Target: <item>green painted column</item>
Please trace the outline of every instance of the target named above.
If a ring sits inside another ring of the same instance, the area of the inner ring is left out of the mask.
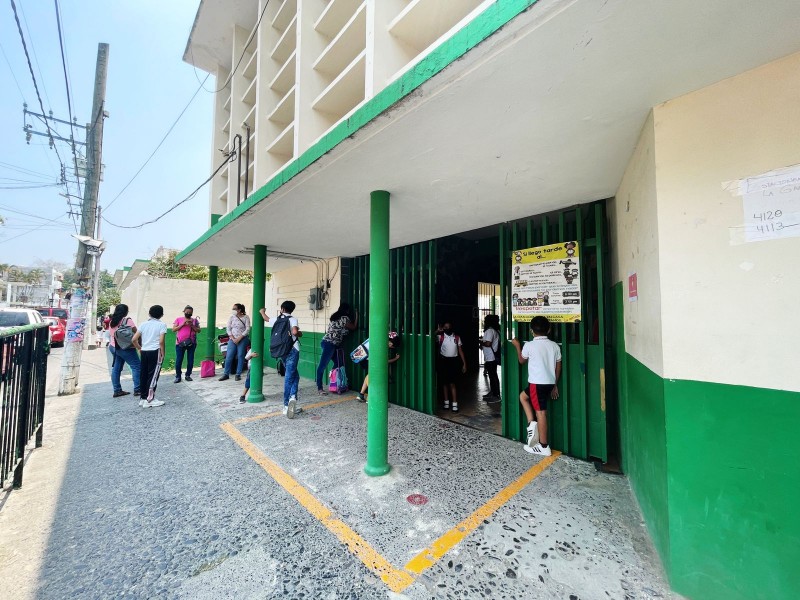
[[[258,313],[265,303],[266,271],[266,245],[254,245],[253,273],[254,277],[253,290],[253,297],[251,305],[251,331],[250,336],[251,350],[259,355],[251,358],[250,371],[250,387],[246,401],[253,404],[264,401],[263,390],[264,329],[264,321]]]
[[[390,257],[389,234],[390,214],[389,191],[372,191],[370,201],[370,268],[369,325],[370,348],[369,365],[369,396],[367,426],[367,462],[364,470],[368,476],[380,476],[389,472],[391,468],[388,462],[388,401],[389,393],[388,340],[390,303],[389,298]]]
[[[216,330],[216,316],[217,298],[218,276],[218,266],[209,266],[209,272],[208,287],[206,333],[205,359],[213,361],[215,356]],[[222,216],[218,214],[211,214],[211,226],[215,225]]]

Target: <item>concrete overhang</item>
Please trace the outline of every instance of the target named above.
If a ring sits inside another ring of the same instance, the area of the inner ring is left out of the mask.
[[[642,0],[509,2],[496,3],[406,74],[360,108],[179,255],[180,262],[252,269],[252,258],[241,250],[260,243],[275,251],[322,256],[355,256],[369,252],[369,192],[380,188],[391,192],[391,246],[395,247],[614,196],[651,107],[800,50],[800,2],[739,0],[671,1]]]
[[[258,3],[251,0],[201,0],[195,18],[183,57],[184,61],[204,71],[215,74],[218,65],[222,65],[229,71],[232,67],[232,45],[234,24],[249,31],[254,27],[258,14]],[[220,23],[229,24],[229,27],[221,28]]]

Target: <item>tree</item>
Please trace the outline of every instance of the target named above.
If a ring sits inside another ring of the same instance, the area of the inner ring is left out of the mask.
[[[109,313],[112,305],[113,306],[120,303],[121,301],[120,293],[116,287],[112,285],[111,287],[107,287],[101,290],[99,294],[97,308],[97,316],[103,316]]]
[[[176,262],[175,257],[178,253],[174,250],[170,250],[160,255],[154,256],[148,265],[147,271],[151,276],[172,279],[183,279],[207,281],[209,276],[208,266],[188,265]],[[253,279],[252,271],[237,269],[218,269],[218,282],[227,282],[252,283]],[[270,279],[269,272],[266,279]]]

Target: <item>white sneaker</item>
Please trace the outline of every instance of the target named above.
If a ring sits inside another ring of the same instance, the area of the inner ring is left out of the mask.
[[[160,400],[155,399],[151,401],[142,401],[142,407],[145,408],[155,407],[162,406],[166,403],[165,402]]]
[[[282,410],[282,414],[285,416],[287,415],[288,411],[288,406],[284,405]]]
[[[528,425],[527,432],[527,445],[531,447],[539,443],[538,424],[535,420]]]
[[[545,448],[538,443],[533,446],[525,445],[524,448],[525,451],[532,454],[544,456],[551,456],[552,452],[549,446]]]
[[[138,406],[140,407],[144,407],[144,405],[146,402],[146,400],[142,399],[140,399],[139,403],[138,401]]]
[[[456,402],[452,402],[452,412],[458,412],[458,403]]]
[[[450,407],[450,402],[449,400],[445,400],[444,403],[444,409],[449,409]]]
[[[288,405],[285,409],[285,414],[289,419],[293,419],[296,414],[296,403],[297,401],[295,396],[291,396],[289,400]]]

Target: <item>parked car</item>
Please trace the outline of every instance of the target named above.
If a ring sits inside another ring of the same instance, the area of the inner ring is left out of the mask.
[[[63,346],[65,340],[66,328],[64,321],[54,316],[46,316],[48,317],[43,317],[45,322],[49,323],[51,346]]]
[[[44,307],[36,307],[35,309],[44,317],[49,316],[53,316],[58,318],[62,320],[65,324],[69,317],[68,309],[64,308]]]
[[[43,318],[38,311],[29,309],[22,309],[6,308],[0,310],[0,332],[15,327],[43,323]],[[49,353],[50,343],[50,333],[48,330],[48,343],[47,350]]]

